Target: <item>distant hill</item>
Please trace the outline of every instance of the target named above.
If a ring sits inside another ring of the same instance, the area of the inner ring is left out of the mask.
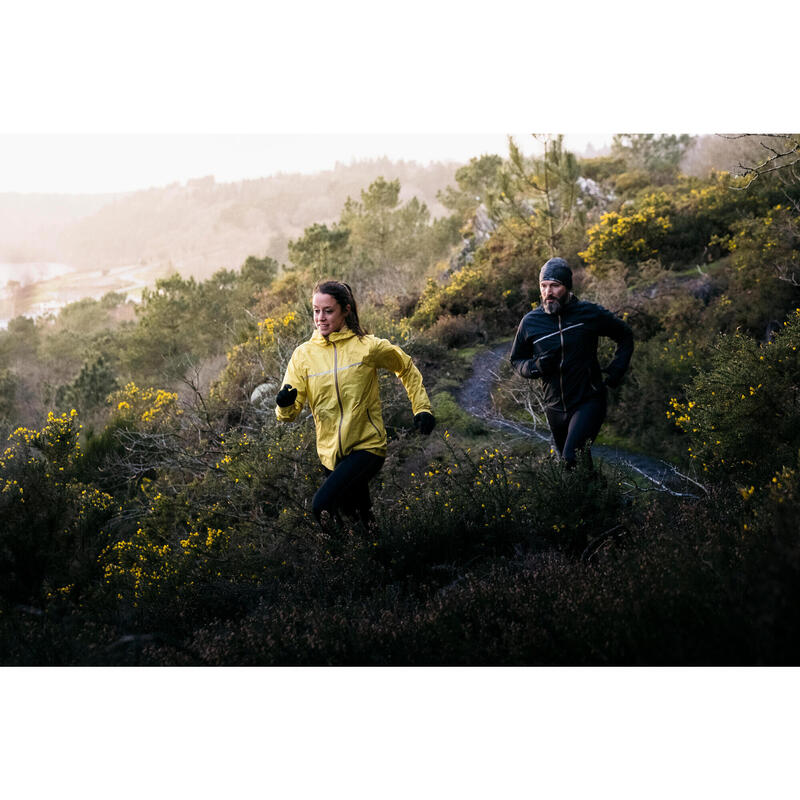
[[[401,181],[401,202],[415,196],[427,204],[433,216],[442,216],[447,212],[436,200],[437,192],[453,182],[458,163],[423,165],[413,162],[378,159],[337,165],[334,169],[309,175],[285,174],[231,183],[217,183],[211,176],[142,191],[113,195],[40,195],[0,194],[0,260],[17,262],[47,260],[68,263],[81,271],[106,270],[125,265],[170,266],[184,275],[203,279],[218,269],[239,267],[248,255],[270,256],[285,264],[288,241],[301,235],[304,229],[315,222],[326,223],[338,219],[347,196],[357,198],[378,176]]]
[[[88,194],[84,195],[0,193],[0,262],[24,262],[57,261],[59,257],[58,239],[63,231],[83,219],[96,213],[102,208],[123,195],[116,194]]]

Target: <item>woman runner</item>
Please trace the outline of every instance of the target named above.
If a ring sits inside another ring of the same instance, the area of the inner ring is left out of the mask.
[[[365,331],[359,321],[356,302],[349,285],[328,279],[314,287],[312,301],[315,329],[310,339],[295,349],[286,370],[282,388],[276,396],[276,417],[282,421],[294,421],[307,401],[315,421],[317,451],[327,478],[313,497],[312,512],[321,526],[329,518],[340,519],[340,512],[367,525],[373,521],[368,483],[381,469],[387,453],[387,437],[382,418],[377,368],[393,371],[401,381],[411,402],[415,428],[427,435],[434,429],[435,421],[420,372],[402,349]]]

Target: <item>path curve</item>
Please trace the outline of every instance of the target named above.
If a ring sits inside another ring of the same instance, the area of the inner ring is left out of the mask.
[[[458,392],[457,402],[464,410],[480,419],[490,427],[530,438],[534,438],[546,443],[551,442],[548,428],[538,428],[533,425],[509,420],[501,416],[495,408],[492,391],[497,381],[499,365],[510,355],[511,342],[507,341],[477,355],[474,360],[472,373]],[[661,489],[675,495],[698,497],[703,490],[701,486],[679,472],[676,467],[662,460],[649,456],[628,451],[617,447],[597,445],[592,447],[592,454],[602,460],[625,466],[633,470]]]

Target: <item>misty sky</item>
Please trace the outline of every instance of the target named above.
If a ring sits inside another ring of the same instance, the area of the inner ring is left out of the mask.
[[[315,172],[333,168],[337,162],[347,164],[352,161],[387,156],[393,160],[415,161],[424,164],[434,161],[466,161],[487,152],[507,156],[508,151],[506,134],[270,134],[186,134],[0,134],[0,192],[49,193],[101,193],[139,190],[211,175],[220,183],[262,177],[281,172]],[[564,138],[568,147],[579,154],[591,142],[596,149],[609,142],[612,134],[569,134]],[[514,139],[525,153],[541,152],[541,145],[528,133],[514,133]]]

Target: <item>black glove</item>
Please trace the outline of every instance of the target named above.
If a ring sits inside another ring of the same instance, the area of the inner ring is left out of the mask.
[[[560,363],[560,356],[548,353],[538,357],[537,361],[537,368],[541,375],[545,376],[553,374],[558,370]]]
[[[281,390],[278,393],[276,397],[276,404],[280,407],[289,407],[293,405],[297,396],[297,388],[292,388],[289,384],[285,384]]]
[[[425,435],[429,435],[434,429],[436,422],[435,418],[431,413],[422,411],[414,416],[414,424],[415,428]]]
[[[613,389],[619,387],[622,381],[622,376],[617,374],[608,373],[606,378],[604,382],[606,386]]]

